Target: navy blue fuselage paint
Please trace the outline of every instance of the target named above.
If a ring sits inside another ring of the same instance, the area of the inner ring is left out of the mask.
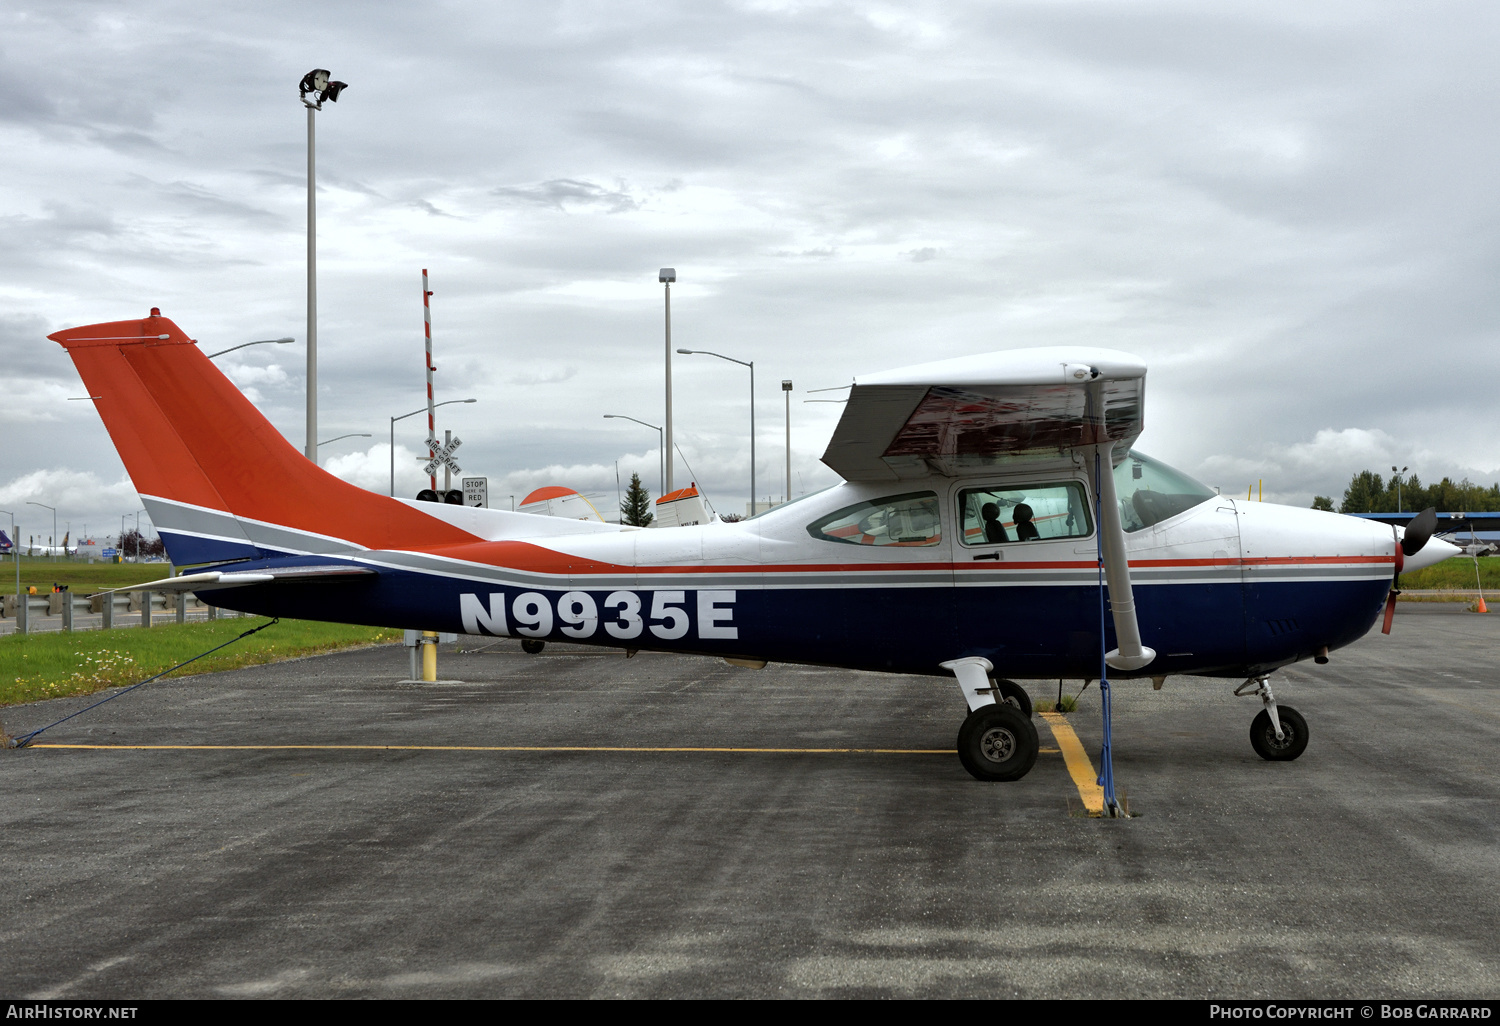
[[[384,568],[376,576],[326,583],[260,585],[201,593],[212,604],[257,614],[459,633],[465,632],[460,600],[467,593],[488,610],[493,593],[502,593],[510,636],[522,637],[514,611],[518,595],[543,595],[553,611],[546,640],[848,667],[862,670],[941,675],[938,663],[968,654],[989,657],[999,675],[1023,679],[1097,677],[1097,586],[1067,586],[748,588],[713,587],[711,575],[693,575],[711,591],[733,591],[733,599],[718,606],[733,612],[709,627],[733,628],[738,637],[700,637],[699,587],[604,588],[499,584]],[[1157,651],[1157,660],[1133,676],[1178,673],[1241,677],[1310,656],[1324,644],[1333,649],[1361,637],[1374,623],[1388,583],[1377,580],[1289,582],[1243,586],[1236,582],[1137,585],[1135,592],[1145,643]],[[653,593],[676,591],[685,596],[678,604],[691,624],[683,637],[667,641],[653,634]],[[588,594],[599,614],[590,637],[568,635],[558,609],[558,599],[570,590]],[[639,636],[623,640],[607,633],[606,622],[622,622],[605,601],[616,590],[638,595],[643,623]],[[248,572],[266,566],[329,564],[327,557],[236,563],[222,569]],[[1106,625],[1106,646],[1115,647],[1112,625]]]

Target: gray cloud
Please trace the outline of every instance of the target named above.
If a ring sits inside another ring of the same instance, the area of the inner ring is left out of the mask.
[[[499,187],[492,190],[493,195],[503,198],[517,200],[563,211],[573,207],[598,207],[608,213],[620,213],[639,209],[641,203],[622,185],[612,189],[588,181],[569,179],[555,179],[532,186],[520,187]]]
[[[609,411],[660,422],[662,341],[659,266],[676,266],[674,342],[756,360],[762,482],[780,478],[779,379],[794,378],[794,469],[810,489],[830,477],[816,462],[839,407],[801,404],[803,388],[846,383],[852,373],[1019,345],[1106,345],[1139,352],[1152,366],[1144,448],[1230,489],[1260,478],[1289,502],[1340,489],[1359,459],[1417,461],[1423,478],[1500,466],[1500,446],[1484,430],[1499,362],[1495,174],[1500,144],[1489,127],[1499,68],[1488,51],[1500,14],[1480,6],[1413,12],[1399,5],[1266,3],[1230,8],[1180,2],[843,5],[662,3],[616,7],[450,4],[412,13],[396,3],[219,9],[175,0],[47,5],[24,1],[8,30],[0,95],[0,153],[10,197],[0,269],[8,288],[0,326],[5,396],[25,398],[0,450],[0,484],[38,471],[41,452],[60,448],[70,471],[117,481],[120,465],[62,356],[44,330],[165,310],[193,336],[218,343],[303,334],[305,117],[294,84],[315,63],[352,85],[319,115],[320,401],[325,434],[388,431],[388,418],[424,403],[419,272],[431,269],[439,396],[481,399],[438,412],[465,440],[465,467],[517,486],[575,473],[583,490],[612,489],[614,460],[654,481],[653,433],[601,419]],[[748,480],[748,395],[737,369],[677,362],[679,443],[726,509],[743,503]],[[249,350],[232,367],[269,418],[302,446],[300,356]],[[382,451],[343,457],[348,473],[378,483]],[[396,425],[397,444],[415,451],[426,428],[419,416]],[[68,90],[42,88],[60,66],[77,70]]]

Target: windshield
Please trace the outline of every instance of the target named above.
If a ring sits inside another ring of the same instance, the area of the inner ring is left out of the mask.
[[[1114,470],[1114,478],[1124,532],[1135,532],[1158,523],[1216,496],[1215,491],[1177,470],[1133,450]]]
[[[813,492],[801,495],[744,518],[740,522],[758,519],[774,513],[780,513],[791,505],[822,494],[838,485],[831,485]]]

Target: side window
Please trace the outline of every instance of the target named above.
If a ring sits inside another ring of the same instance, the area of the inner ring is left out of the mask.
[[[859,545],[894,546],[933,546],[941,543],[940,507],[938,497],[932,492],[917,492],[871,500],[828,514],[808,525],[808,533],[816,539]]]
[[[969,546],[1091,536],[1092,524],[1086,492],[1078,481],[1033,486],[968,489],[960,492],[958,501],[963,530],[962,542]]]

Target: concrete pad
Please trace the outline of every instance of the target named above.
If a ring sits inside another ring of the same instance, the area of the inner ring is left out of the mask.
[[[9,914],[0,924],[0,991],[19,997],[334,996],[413,997],[968,996],[1401,997],[1500,995],[1500,669],[1500,618],[1415,602],[1400,607],[1393,636],[1372,635],[1323,666],[1299,665],[1274,678],[1278,698],[1308,717],[1312,744],[1299,762],[1272,765],[1253,755],[1247,733],[1259,702],[1230,697],[1235,682],[1173,677],[1159,693],[1146,681],[1116,685],[1116,776],[1138,818],[1120,822],[1076,817],[1078,791],[1056,751],[1017,784],[978,784],[950,751],[964,708],[952,681],[789,666],[742,670],[713,660],[554,646],[528,657],[516,642],[469,639],[443,649],[439,670],[462,684],[407,684],[408,653],[398,645],[154,684],[43,736],[48,744],[299,746],[228,749],[38,748],[0,753],[0,796]],[[83,706],[84,698],[3,709],[6,728],[20,734]],[[1097,688],[1067,720],[1098,759]],[[461,751],[454,748],[741,749],[737,751]],[[1055,697],[1056,683],[1028,682],[1034,698]]]

